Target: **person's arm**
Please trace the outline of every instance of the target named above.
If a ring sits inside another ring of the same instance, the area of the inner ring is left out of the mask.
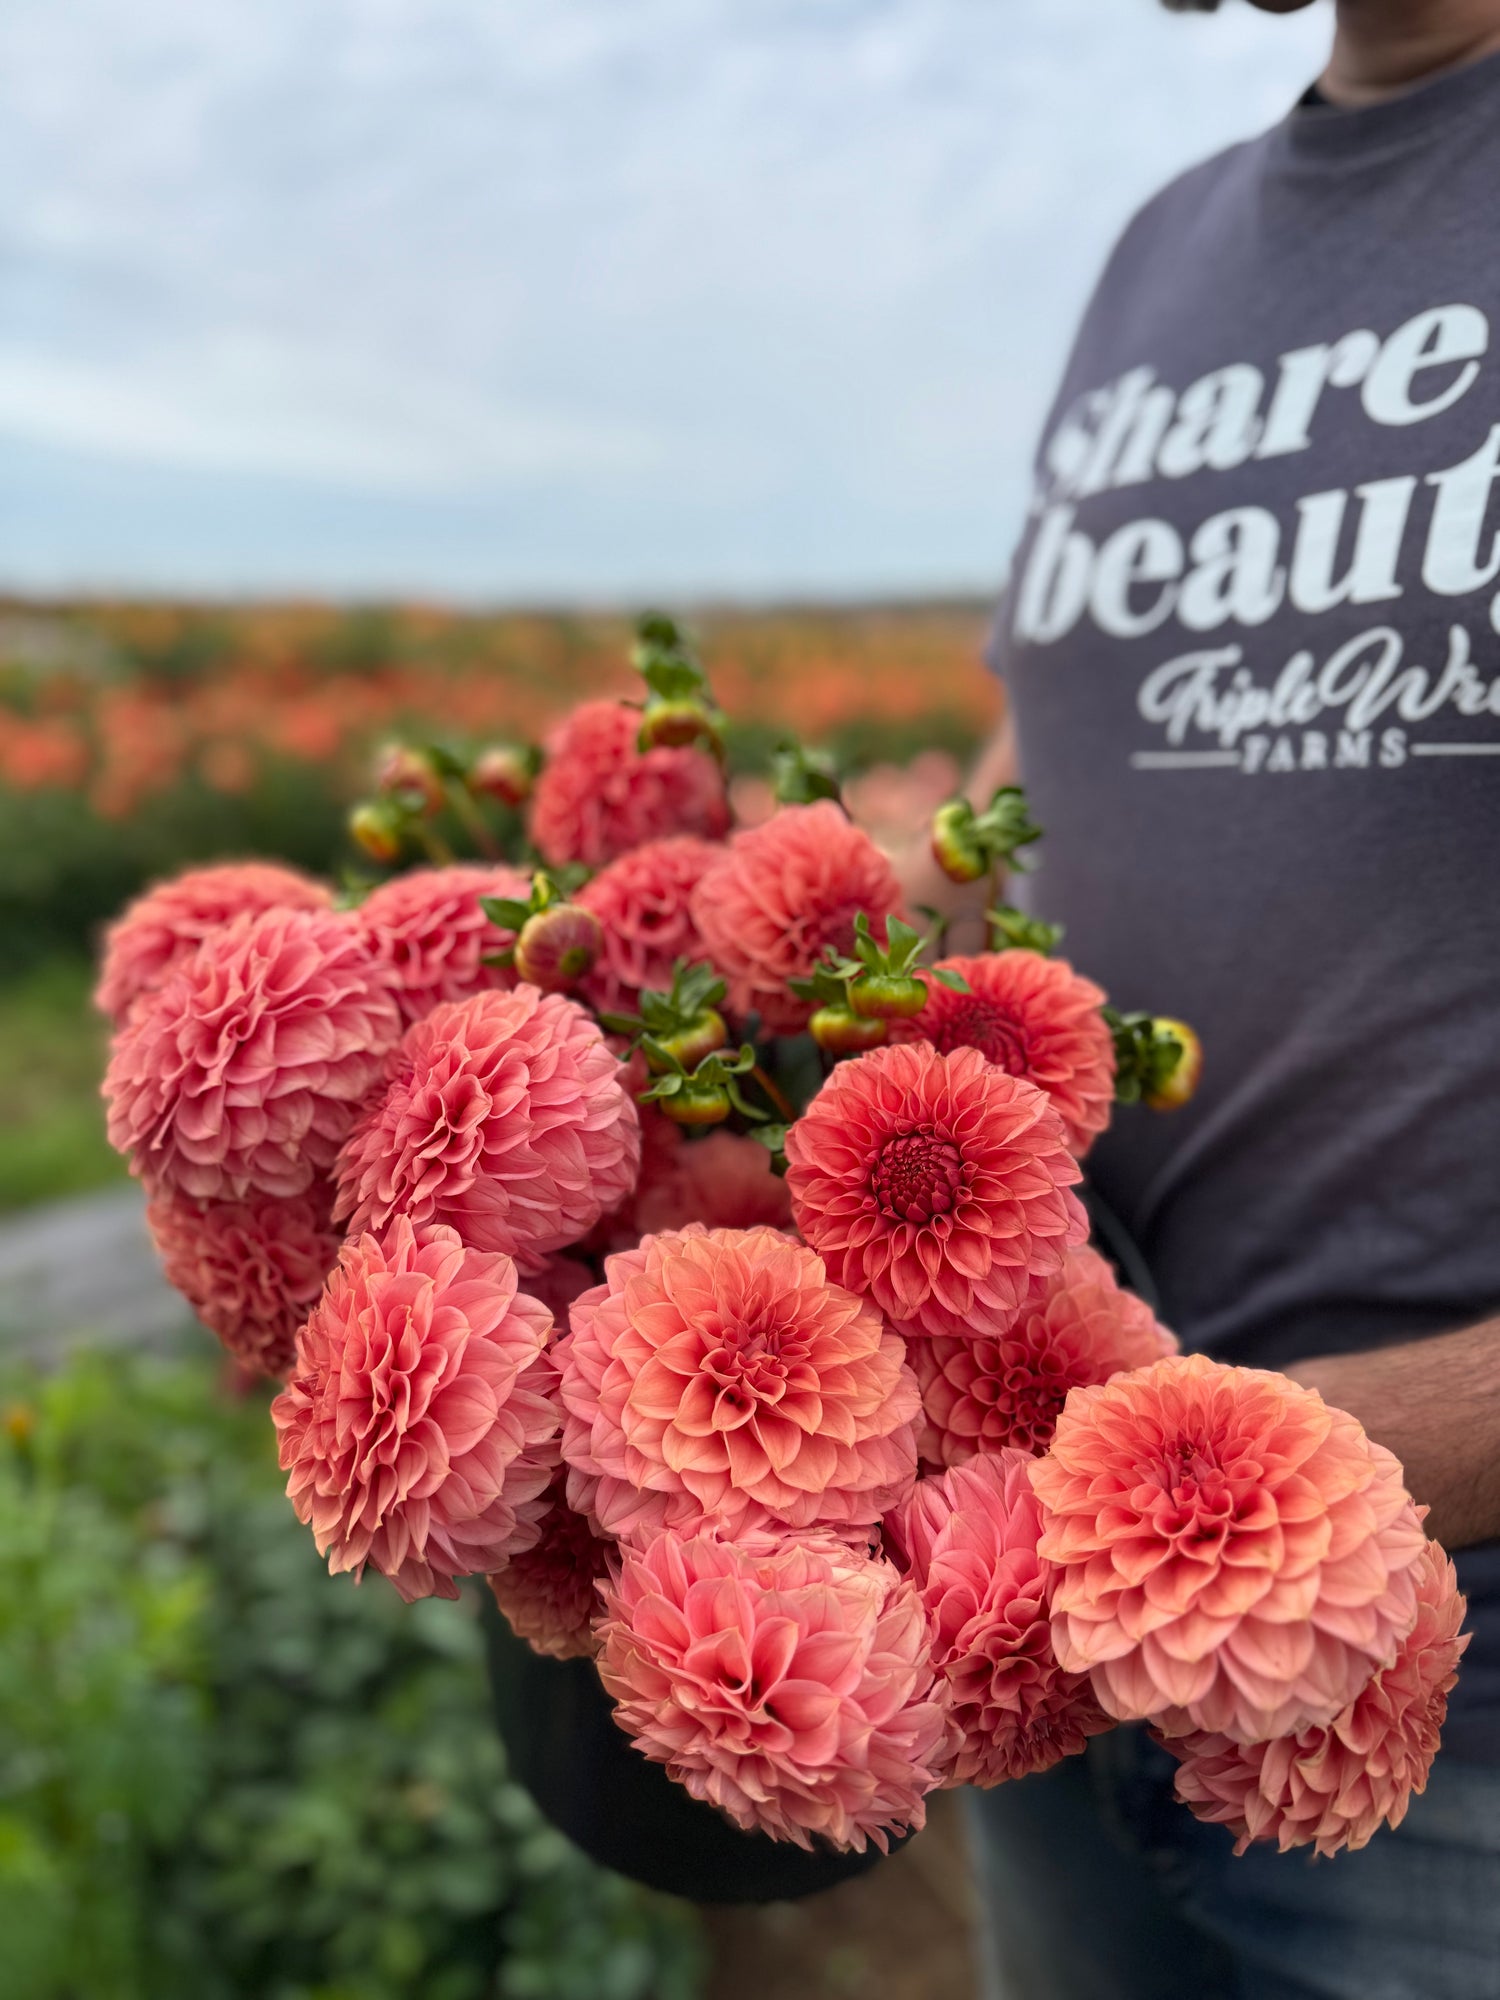
[[[1371,1435],[1401,1458],[1412,1497],[1430,1507],[1427,1530],[1450,1550],[1500,1536],[1500,1319],[1457,1332],[1370,1352],[1317,1358],[1291,1366],[1284,1372],[1357,1418]]]
[[[924,826],[896,864],[911,908],[927,907],[939,910],[948,920],[947,950],[957,953],[983,950],[985,939],[984,914],[993,891],[988,880],[968,885],[953,884],[941,871],[932,857],[928,831]],[[996,789],[1017,782],[1017,761],[1014,729],[1008,714],[980,753],[964,791],[977,809],[988,805]]]

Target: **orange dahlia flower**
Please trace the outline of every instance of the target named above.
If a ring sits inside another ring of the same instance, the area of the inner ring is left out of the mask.
[[[640,1145],[636,1107],[621,1083],[621,1068],[592,1018],[576,1002],[523,985],[440,1006],[408,1029],[388,1068],[385,1085],[365,1108],[338,1160],[338,1217],[348,1218],[351,1233],[382,1229],[397,1215],[451,1225],[475,1249],[504,1252],[533,1267],[544,1254],[577,1242],[635,1185]]]
[[[994,1337],[1004,1332],[1037,1283],[1060,1272],[1066,1250],[1086,1237],[1086,1219],[1070,1185],[1080,1177],[1057,1113],[1037,1086],[1007,1075],[969,1047],[944,1056],[924,1042],[885,1047],[839,1065],[786,1136],[787,1178],[796,1223],[838,1283],[868,1296],[910,1336]]]
[[[1283,1377],[1188,1354],[1070,1393],[1047,1456],[1032,1462],[1030,1475],[1044,1512],[1041,1551],[1061,1569],[1054,1593],[1053,1634],[1059,1661],[1071,1672],[1091,1671],[1100,1701],[1116,1718],[1154,1718],[1170,1735],[1206,1729],[1249,1744],[1331,1722],[1414,1625],[1424,1536],[1395,1457],[1367,1437],[1355,1419]]]
[[[942,1337],[913,1342],[908,1352],[922,1391],[925,1420],[919,1439],[920,1456],[930,1465],[959,1465],[977,1453],[1011,1447],[1033,1454],[1046,1450],[1070,1389],[1102,1382],[1121,1371],[1145,1366],[1177,1350],[1177,1342],[1140,1298],[1119,1286],[1109,1262],[1089,1246],[1068,1250],[1062,1270],[1029,1300],[1002,1334],[978,1339]]]
[[[830,1282],[816,1254],[774,1229],[708,1231],[696,1224],[607,1259],[606,1282],[574,1303],[571,1336],[560,1348],[570,1502],[609,1535],[630,1535],[710,1517],[734,1527],[771,1520],[798,1526],[831,1522],[873,1523],[908,1491],[916,1472],[915,1426],[920,1400],[901,1344],[869,1303]]]
[[[599,1675],[633,1744],[692,1794],[725,1812],[737,1825],[810,1849],[814,1835],[843,1850],[886,1849],[889,1834],[920,1826],[948,1744],[944,1685],[933,1676],[925,1617],[915,1591],[889,1562],[854,1551],[835,1537],[753,1534],[729,1543],[711,1528],[684,1535],[668,1529],[638,1549],[622,1549],[622,1574],[606,1591],[606,1615],[599,1628]]]
[[[642,989],[665,991],[671,988],[675,960],[695,961],[707,956],[691,913],[691,896],[696,883],[724,852],[721,846],[687,834],[647,843],[613,861],[579,891],[575,900],[597,918],[603,930],[603,948],[580,990],[591,1005],[605,1012],[634,1012]]]
[[[493,1571],[538,1538],[547,1489],[557,1462],[555,1370],[545,1351],[553,1326],[546,1308],[519,1292],[513,1260],[465,1248],[454,1231],[440,1226],[417,1232],[403,1216],[383,1238],[365,1235],[347,1244],[326,1291],[298,1337],[295,1374],[271,1406],[291,1502],[334,1572],[379,1569],[408,1601],[433,1594],[456,1599],[458,1576]]]
[[[418,1020],[438,1004],[459,1000],[485,989],[508,987],[516,982],[512,969],[483,962],[515,944],[514,934],[491,923],[479,905],[482,896],[527,900],[532,889],[529,875],[503,864],[459,864],[407,872],[377,887],[351,914],[351,923],[372,957],[390,969],[405,1024]]]
[[[136,1004],[114,1039],[104,1086],[110,1140],[151,1192],[165,1186],[200,1199],[240,1199],[249,1193],[296,1196],[331,1169],[361,1101],[375,1082],[401,1027],[386,972],[370,960],[345,920],[327,911],[277,908],[241,917],[209,934],[154,993]]]
[[[962,1046],[973,1046],[998,1067],[1042,1087],[1061,1116],[1071,1149],[1081,1158],[1110,1121],[1114,1100],[1115,1064],[1113,1037],[1100,1011],[1107,997],[1101,988],[1076,973],[1069,964],[1028,949],[1018,948],[939,961],[939,968],[962,976],[970,991],[959,993],[924,975],[929,997],[921,1013],[893,1025],[892,1040],[926,1039],[945,1055]]]
[[[1063,1673],[1054,1654],[1049,1622],[1053,1567],[1037,1550],[1042,1518],[1027,1475],[1029,1459],[1023,1451],[978,1456],[938,1477],[924,1479],[885,1523],[886,1544],[916,1586],[930,1621],[933,1658],[948,1686],[955,1735],[944,1782],[988,1786],[1046,1769],[1083,1749],[1088,1738],[1113,1726],[1094,1696],[1087,1676]]]
[[[158,1190],[147,1206],[147,1221],[167,1278],[230,1353],[245,1366],[272,1378],[284,1378],[294,1365],[296,1333],[320,1297],[327,1276],[337,1261],[342,1235],[331,1223],[332,1188],[321,1180],[299,1195],[279,1197],[250,1194],[241,1200],[203,1202],[167,1189]]]
[[[853,949],[855,916],[864,911],[877,937],[884,937],[884,918],[901,913],[903,892],[888,858],[831,800],[783,809],[765,823],[735,835],[720,861],[701,878],[692,897],[692,914],[711,960],[728,984],[728,1005],[740,1015],[756,1010],[770,1033],[794,1033],[805,1027],[813,1008],[788,992],[788,980],[807,976],[828,946],[843,954]]]
[[[598,1586],[608,1573],[615,1545],[596,1536],[586,1520],[567,1504],[561,1476],[556,1476],[550,1488],[535,1544],[519,1552],[487,1579],[496,1603],[514,1632],[540,1654],[556,1658],[591,1657],[598,1651],[592,1625],[603,1611]]]
[[[290,868],[259,860],[218,864],[189,871],[157,885],[132,902],[106,930],[100,980],[94,996],[95,1005],[118,1027],[137,998],[159,987],[178,963],[191,954],[208,934],[240,916],[276,908],[310,910],[330,907],[333,898],[328,887]]]
[[[722,772],[714,758],[695,747],[655,747],[642,753],[636,745],[642,719],[639,711],[611,700],[594,700],[577,706],[547,741],[547,762],[536,782],[530,815],[530,835],[550,867],[579,863],[597,869],[641,844],[679,834],[719,839],[728,831],[728,809]]]
[[[1417,1566],[1418,1620],[1395,1654],[1328,1726],[1249,1746],[1207,1732],[1166,1740],[1166,1747],[1181,1760],[1176,1794],[1200,1819],[1226,1824],[1237,1837],[1237,1854],[1254,1841],[1276,1841],[1281,1851],[1311,1843],[1323,1856],[1364,1846],[1381,1824],[1399,1826],[1413,1794],[1422,1793],[1436,1752],[1459,1659],[1469,1640],[1459,1634],[1466,1608],[1452,1563],[1439,1546],[1429,1542]]]

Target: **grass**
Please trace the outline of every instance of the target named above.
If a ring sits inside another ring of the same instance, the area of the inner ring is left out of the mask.
[[[12,1210],[106,1185],[123,1177],[124,1165],[107,1145],[99,1086],[105,1058],[106,1030],[88,1005],[94,970],[81,956],[49,958],[0,988],[0,1210]]]

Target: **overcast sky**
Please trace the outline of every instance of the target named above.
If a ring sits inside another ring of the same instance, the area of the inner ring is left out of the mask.
[[[1232,0],[1212,19],[1166,15],[1147,0],[8,0],[0,11],[0,587],[454,595],[481,599],[882,593],[994,587],[1017,521],[1030,447],[1094,269],[1132,207],[1178,167],[1278,117],[1318,66],[1324,11],[1276,21]]]

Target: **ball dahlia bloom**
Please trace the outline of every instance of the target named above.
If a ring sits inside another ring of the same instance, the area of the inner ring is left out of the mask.
[[[668,1232],[698,1221],[713,1229],[785,1228],[791,1221],[791,1203],[785,1180],[772,1170],[770,1153],[754,1138],[720,1129],[691,1140],[658,1113],[643,1114],[643,1126],[664,1128],[660,1143],[643,1148],[642,1170],[630,1217],[636,1235]]]
[[[481,896],[527,900],[532,889],[529,876],[505,864],[457,865],[409,871],[377,887],[351,915],[350,922],[371,956],[392,972],[396,998],[406,1025],[421,1018],[438,1004],[464,999],[481,990],[513,986],[516,977],[509,968],[482,962],[514,945],[514,934],[491,923],[480,907]]]
[[[192,870],[157,885],[131,903],[106,931],[100,978],[94,997],[95,1005],[118,1027],[140,995],[156,990],[180,961],[191,954],[207,935],[240,916],[275,909],[318,910],[332,905],[329,888],[288,867],[260,861],[217,864]]]
[[[570,1502],[607,1534],[623,1537],[709,1517],[736,1529],[770,1520],[800,1527],[825,1522],[871,1523],[906,1494],[914,1478],[918,1393],[901,1345],[868,1302],[831,1283],[817,1255],[774,1229],[708,1231],[697,1223],[607,1259],[606,1282],[573,1304],[571,1338],[560,1347]]]
[[[555,1371],[546,1350],[553,1326],[545,1307],[520,1292],[512,1259],[467,1248],[450,1228],[417,1229],[403,1216],[384,1237],[365,1235],[347,1244],[322,1298],[299,1335],[295,1374],[271,1406],[290,1500],[333,1571],[361,1575],[367,1563],[389,1578],[406,1601],[430,1595],[457,1598],[457,1576],[494,1571],[537,1539],[548,1487],[557,1463]]]
[[[252,1194],[241,1200],[204,1202],[168,1189],[158,1190],[147,1206],[147,1221],[167,1279],[238,1362],[271,1378],[285,1377],[294,1365],[296,1333],[318,1300],[337,1258],[342,1238],[331,1222],[332,1189],[322,1180],[300,1194],[281,1198]]]
[[[1101,988],[1076,973],[1067,963],[1022,947],[1001,952],[942,960],[939,967],[962,976],[970,991],[962,994],[927,976],[928,1000],[920,1014],[893,1025],[893,1040],[928,1040],[945,1055],[962,1046],[976,1047],[994,1065],[1045,1090],[1062,1119],[1070,1147],[1081,1158],[1111,1119],[1115,1085],[1114,1039],[1100,1011],[1107,997]]]
[[[925,1042],[884,1047],[839,1065],[786,1136],[787,1180],[796,1224],[838,1283],[867,1296],[909,1336],[995,1337],[1003,1332],[1036,1285],[1061,1271],[1066,1250],[1086,1237],[1086,1218],[1070,1187],[1080,1176],[1057,1113],[1037,1086],[1003,1073],[972,1048],[941,1055]]]
[[[754,1535],[730,1543],[710,1528],[684,1535],[668,1529],[639,1549],[623,1549],[620,1579],[606,1590],[606,1616],[599,1627],[601,1679],[633,1744],[696,1797],[718,1808],[739,1826],[810,1849],[815,1836],[840,1849],[887,1848],[889,1834],[925,1823],[925,1794],[935,1786],[948,1739],[944,1695],[930,1662],[926,1621],[914,1589],[889,1562],[853,1551],[835,1537]]]
[[[594,1656],[598,1649],[592,1626],[602,1609],[598,1585],[609,1573],[615,1545],[596,1536],[585,1519],[567,1505],[561,1478],[553,1479],[536,1543],[516,1554],[488,1580],[495,1601],[514,1632],[540,1654],[560,1659]]]
[[[707,955],[691,913],[691,894],[698,880],[722,855],[722,847],[697,837],[683,835],[647,843],[613,861],[579,891],[575,900],[598,918],[603,932],[603,950],[583,982],[582,992],[591,1005],[605,1012],[635,1012],[642,989],[665,991],[671,988],[675,960],[699,960]]]
[[[598,869],[633,848],[676,834],[720,839],[728,830],[728,809],[722,772],[713,757],[694,747],[657,747],[641,753],[636,744],[641,722],[640,711],[610,700],[595,700],[577,706],[547,741],[547,761],[534,787],[530,825],[532,839],[550,867],[579,863]]]
[[[920,1482],[909,1499],[886,1520],[886,1542],[917,1589],[930,1623],[933,1660],[948,1685],[954,1736],[944,1782],[988,1786],[1046,1769],[1083,1749],[1088,1738],[1114,1725],[1094,1697],[1087,1675],[1065,1674],[1054,1655],[1049,1624],[1053,1566],[1037,1551],[1042,1517],[1027,1475],[1028,1454],[1005,1449]]]
[[[1166,1747],[1181,1760],[1176,1794],[1202,1820],[1226,1824],[1235,1835],[1239,1854],[1253,1841],[1276,1841],[1281,1851],[1309,1844],[1322,1856],[1365,1846],[1380,1825],[1400,1826],[1412,1795],[1422,1793],[1436,1752],[1459,1659],[1469,1640],[1459,1634],[1466,1608],[1452,1564],[1439,1546],[1429,1542],[1418,1566],[1418,1622],[1400,1644],[1393,1662],[1381,1668],[1330,1725],[1249,1746],[1207,1732],[1166,1740]]]
[[[1062,1270],[1022,1307],[1003,1333],[981,1339],[938,1337],[912,1343],[908,1353],[921,1387],[925,1420],[918,1442],[922,1458],[931,1465],[958,1465],[976,1454],[1011,1447],[1035,1454],[1046,1450],[1070,1389],[1106,1381],[1117,1372],[1145,1366],[1177,1350],[1176,1340],[1156,1319],[1144,1301],[1119,1285],[1107,1260],[1086,1244],[1067,1251]]]
[[[1120,1719],[1153,1718],[1170,1735],[1206,1729],[1249,1744],[1331,1722],[1413,1626],[1424,1536],[1395,1457],[1367,1437],[1355,1419],[1284,1377],[1188,1354],[1070,1393],[1047,1456],[1031,1462],[1030,1476],[1044,1512],[1041,1550],[1061,1571],[1054,1590],[1053,1635],[1058,1659],[1071,1672],[1091,1672],[1103,1707]]]
[[[795,1033],[805,1027],[813,1008],[788,992],[788,980],[808,976],[827,946],[846,954],[853,948],[855,916],[865,911],[877,938],[884,937],[884,918],[902,912],[902,891],[889,859],[831,800],[781,809],[765,823],[735,835],[719,862],[702,877],[692,896],[692,913],[711,961],[728,983],[728,1004],[737,1015],[757,1011],[769,1033]]]
[[[640,1143],[637,1109],[621,1083],[620,1067],[593,1020],[577,1002],[524,985],[440,1006],[408,1029],[388,1067],[384,1088],[367,1103],[338,1160],[338,1217],[348,1218],[351,1233],[382,1229],[396,1216],[449,1225],[473,1248],[513,1255],[532,1268],[547,1253],[579,1241],[635,1184]]]
[[[115,1037],[104,1085],[110,1141],[151,1191],[164,1186],[201,1199],[240,1199],[249,1193],[296,1196],[332,1167],[359,1104],[376,1080],[401,1027],[387,972],[373,964],[345,920],[327,911],[275,909],[243,916],[210,934],[149,999],[137,1004]]]

